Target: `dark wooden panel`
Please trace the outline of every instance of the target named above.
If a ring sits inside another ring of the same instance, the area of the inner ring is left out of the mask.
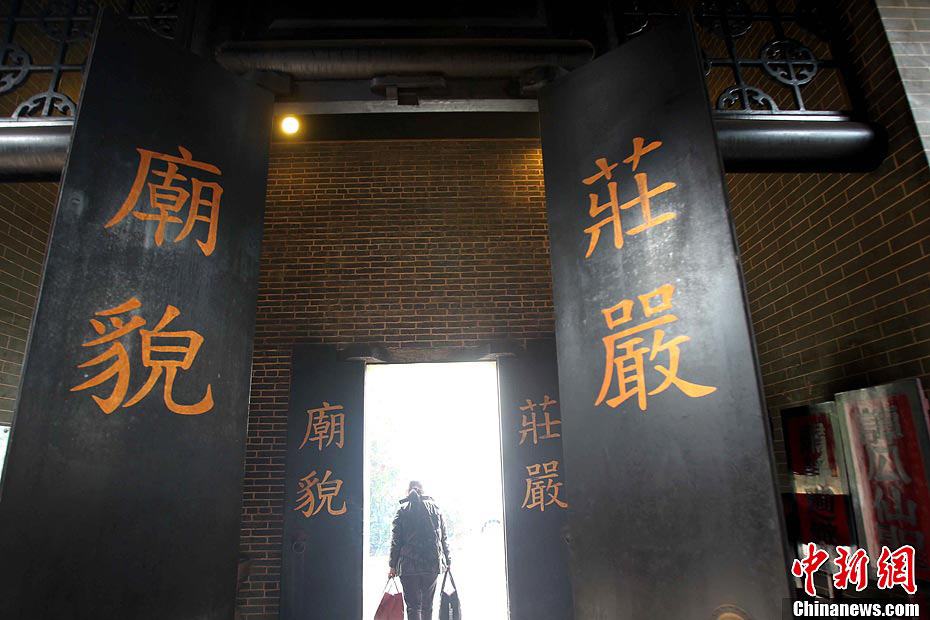
[[[361,618],[364,509],[364,363],[341,360],[333,349],[318,347],[299,347],[294,352],[291,371],[292,380],[289,409],[284,521],[281,620],[328,620],[334,618]]]
[[[733,231],[697,49],[687,22],[661,27],[577,70],[545,89],[541,96],[541,126],[553,271],[566,481],[569,498],[570,550],[576,618],[712,618],[737,608],[760,620],[777,618],[789,589],[767,429]]]
[[[572,620],[572,600],[567,561],[567,550],[562,539],[568,500],[562,474],[561,414],[558,391],[558,375],[554,340],[528,342],[527,350],[514,357],[501,358],[498,363],[506,537],[510,620]],[[550,471],[559,477],[550,477]]]
[[[106,15],[100,25],[58,205],[25,367],[0,505],[0,618],[9,619],[136,618],[231,619],[235,596],[243,460],[248,403],[258,261],[264,203],[271,106],[271,95],[125,21]],[[149,186],[168,183],[173,187],[150,195]]]

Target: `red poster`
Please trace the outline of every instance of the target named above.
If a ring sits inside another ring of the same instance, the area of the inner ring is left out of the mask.
[[[893,550],[903,545],[912,545],[916,550],[917,579],[930,580],[930,560],[927,543],[930,532],[930,492],[925,464],[928,441],[927,410],[919,382],[915,379],[836,395],[837,401],[844,418],[850,443],[851,462],[855,479],[853,493],[856,500],[857,516],[869,557],[878,558],[883,545]]]

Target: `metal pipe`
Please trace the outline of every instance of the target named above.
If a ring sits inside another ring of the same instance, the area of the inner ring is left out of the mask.
[[[873,170],[880,165],[887,152],[887,141],[884,131],[878,126],[861,122],[837,120],[814,120],[722,119],[717,117],[715,123],[719,149],[727,172],[863,172]]]
[[[719,149],[727,172],[860,172],[876,169],[886,154],[886,140],[882,130],[870,124],[850,121],[722,119],[715,119]],[[59,178],[63,168],[70,138],[71,123],[37,124],[27,126],[11,123],[0,126],[0,180],[30,180]]]
[[[0,125],[0,180],[56,180],[62,173],[71,136],[72,122],[57,122],[53,124],[33,124],[16,122]]]
[[[289,74],[296,80],[326,80],[369,79],[380,75],[395,74],[441,75],[451,78],[493,78],[516,77],[534,68],[548,66],[574,69],[592,60],[594,48],[587,41],[544,40],[446,39],[418,39],[414,40],[373,40],[227,43],[218,48],[216,60],[230,71],[241,74],[250,71],[271,71]]]

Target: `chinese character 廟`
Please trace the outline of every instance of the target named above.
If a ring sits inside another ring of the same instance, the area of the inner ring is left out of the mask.
[[[188,150],[179,146],[180,157],[138,148],[140,160],[135,180],[126,199],[117,213],[105,224],[106,229],[122,221],[130,212],[137,219],[157,222],[154,238],[157,247],[163,244],[167,224],[184,224],[172,241],[179,242],[186,238],[198,221],[208,223],[206,241],[196,240],[204,255],[209,256],[215,250],[220,204],[223,189],[217,182],[201,180],[191,175],[190,185],[179,185],[189,179],[178,172],[181,167],[200,170],[219,176],[222,174],[219,168],[211,164],[195,161]],[[135,210],[146,185],[148,189],[149,206],[153,211]],[[189,201],[186,221],[174,215],[180,212]],[[165,162],[165,168],[156,170],[151,167],[154,161]],[[160,182],[146,182],[151,175],[162,178]],[[207,215],[201,214],[201,207],[207,207]]]
[[[299,449],[303,448],[308,441],[318,442],[318,449],[322,451],[324,440],[327,446],[331,445],[335,440],[337,447],[342,448],[344,441],[344,431],[345,413],[330,413],[344,409],[341,405],[332,405],[324,401],[321,408],[307,410],[308,416],[307,430]]]

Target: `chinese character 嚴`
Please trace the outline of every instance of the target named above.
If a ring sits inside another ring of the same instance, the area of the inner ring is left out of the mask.
[[[792,562],[791,574],[799,578],[805,576],[804,586],[805,592],[810,596],[815,596],[816,592],[814,586],[813,575],[829,557],[828,553],[822,550],[818,549],[814,543],[808,543],[807,548],[806,557],[800,560],[796,559]]]
[[[343,514],[348,510],[345,501],[340,509],[334,510],[332,504],[333,499],[340,491],[343,481],[338,479],[329,480],[332,472],[327,469],[322,480],[318,479],[316,470],[313,471],[299,481],[299,494],[295,511],[300,511],[308,518],[316,515],[325,507],[329,515],[337,516]]]
[[[215,250],[220,203],[223,189],[217,182],[201,180],[191,175],[190,185],[179,185],[189,179],[178,172],[182,167],[204,171],[218,176],[222,174],[219,168],[209,163],[195,161],[188,150],[179,146],[180,157],[137,148],[140,158],[137,174],[128,196],[117,213],[104,227],[109,228],[121,221],[130,213],[139,220],[157,221],[154,237],[157,247],[163,244],[167,224],[184,224],[172,241],[179,242],[186,238],[198,221],[208,223],[206,241],[196,240],[203,254],[209,256]],[[148,189],[149,206],[153,211],[135,210],[146,185]],[[190,201],[186,221],[175,215]],[[152,169],[153,162],[165,162],[165,169]],[[162,179],[158,182],[146,182],[151,175]],[[206,207],[207,215],[201,214],[201,207]]]
[[[551,412],[547,410],[550,405],[555,405],[559,401],[551,400],[548,394],[546,394],[542,403],[534,403],[531,399],[526,399],[526,406],[519,407],[521,411],[529,411],[529,413],[522,414],[522,424],[521,437],[519,445],[523,445],[528,435],[532,435],[532,441],[534,445],[538,445],[538,439],[548,439],[561,437],[560,433],[554,432],[551,427],[561,425],[561,421],[551,419]],[[542,405],[543,422],[537,422],[537,418],[536,407]],[[544,433],[540,437],[539,432],[540,428],[544,429]]]
[[[153,330],[138,329],[147,324],[143,318],[133,315],[128,317],[128,322],[119,316],[140,308],[141,304],[137,298],[132,298],[126,302],[112,309],[96,312],[95,316],[107,318],[114,331],[106,334],[107,328],[104,322],[98,319],[91,319],[90,323],[100,337],[86,342],[81,346],[91,347],[112,343],[105,352],[77,366],[83,368],[95,366],[114,358],[113,363],[99,374],[74,387],[70,391],[79,391],[99,385],[115,376],[116,382],[113,392],[105,399],[92,394],[93,399],[104,413],[109,414],[120,406],[131,407],[143,399],[153,388],[164,373],[163,399],[169,410],[177,414],[194,415],[205,413],[213,407],[211,385],[207,385],[205,396],[198,403],[191,405],[180,405],[173,400],[173,387],[179,370],[187,370],[192,366],[204,338],[193,330],[167,332],[163,329],[181,313],[176,307],[168,305],[162,317]],[[143,365],[150,369],[149,377],[137,393],[124,403],[130,381],[130,361],[126,348],[117,340],[137,329],[141,338],[141,355]]]
[[[665,332],[659,328],[654,331],[651,347],[639,346],[644,342],[644,338],[630,336],[677,321],[677,316],[670,314],[650,318],[670,310],[674,286],[668,284],[638,297],[644,314],[648,321],[611,334],[603,338],[606,355],[603,384],[594,405],[599,405],[603,402],[614,408],[633,396],[637,396],[637,403],[641,411],[647,410],[647,397],[662,392],[672,385],[688,396],[694,398],[705,396],[715,391],[716,387],[700,385],[686,381],[678,377],[681,344],[690,340],[689,336],[678,336],[664,342]],[[608,328],[612,330],[633,320],[634,301],[628,299],[602,311]],[[645,362],[647,353],[651,363],[659,353],[666,351],[669,355],[669,366],[654,365],[655,369],[664,376],[664,380],[654,389],[648,392],[645,383]],[[617,379],[617,395],[607,399],[615,375]]]
[[[635,235],[664,222],[677,218],[676,213],[669,213],[653,216],[650,199],[674,188],[676,184],[669,181],[649,190],[646,172],[635,173],[634,178],[637,191],[637,197],[620,205],[618,195],[617,182],[612,180],[612,172],[619,164],[608,164],[606,158],[599,158],[594,162],[600,171],[582,181],[585,185],[591,185],[603,178],[607,180],[608,200],[601,205],[598,193],[589,193],[589,215],[593,218],[609,209],[611,214],[584,230],[590,235],[589,244],[585,257],[589,259],[597,245],[602,227],[610,224],[612,229],[615,249],[623,248],[623,233],[620,212],[639,205],[642,216],[642,224],[633,227],[625,232],[629,235]],[[636,137],[633,141],[633,153],[622,161],[631,165],[632,171],[636,172],[642,156],[659,148],[663,142],[655,141],[645,146],[643,137]]]
[[[341,411],[344,407],[340,405],[332,405],[324,401],[321,408],[307,410],[308,416],[307,430],[299,449],[303,448],[308,441],[318,441],[318,449],[322,451],[324,440],[327,447],[335,441],[338,448],[343,448],[345,413],[330,413],[334,411]]]
[[[854,554],[850,554],[847,548],[841,547],[837,547],[838,557],[834,559],[834,563],[839,567],[838,571],[833,575],[834,586],[839,589],[844,589],[850,584],[856,585],[856,591],[862,591],[867,587],[868,575],[866,571],[869,559],[864,549],[857,549]]]
[[[914,565],[915,549],[908,544],[899,548],[892,553],[887,546],[882,546],[880,556],[876,564],[878,579],[878,588],[883,589],[890,589],[897,585],[901,585],[906,592],[913,595],[916,591],[914,572]]]
[[[566,508],[567,504],[559,500],[559,492],[563,483],[553,481],[559,478],[558,469],[558,460],[544,463],[531,465],[526,467],[528,475],[526,479],[526,493],[522,507],[531,510],[537,508],[543,512],[547,506],[554,504],[562,508]]]

